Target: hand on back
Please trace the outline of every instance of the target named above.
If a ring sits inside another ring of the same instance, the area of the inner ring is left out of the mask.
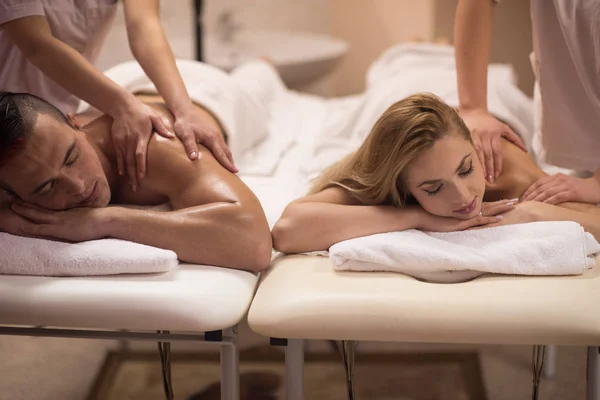
[[[502,137],[511,142],[524,151],[527,151],[521,138],[507,125],[501,122],[484,110],[460,111],[461,117],[470,131],[474,146],[483,168],[486,179],[489,183],[493,183],[500,175],[503,165]]]

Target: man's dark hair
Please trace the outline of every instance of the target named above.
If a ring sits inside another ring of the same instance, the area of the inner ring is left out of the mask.
[[[69,121],[61,111],[40,97],[31,94],[23,93],[15,93],[4,91],[0,91],[0,167],[17,151],[25,144],[25,140],[31,132],[36,123],[37,119],[40,114],[46,114],[62,122],[69,124]]]

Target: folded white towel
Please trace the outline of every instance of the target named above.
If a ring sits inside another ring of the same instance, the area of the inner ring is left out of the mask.
[[[89,276],[164,272],[175,268],[178,264],[177,256],[173,251],[161,249],[127,241],[115,239],[106,239],[75,243],[67,243],[47,240],[22,237],[5,233],[0,233],[0,274],[52,276]]]
[[[600,244],[576,222],[536,222],[530,223],[448,233],[423,232],[416,230],[378,234],[344,241],[334,245],[330,249],[329,254],[335,269],[343,271],[388,271],[404,273],[426,281],[445,282],[455,282],[468,280],[485,273],[528,275],[579,275],[595,265],[594,255],[600,252]]]
[[[233,157],[242,172],[251,165],[253,174],[269,173],[261,170],[245,157],[245,153],[261,143],[269,137],[269,125],[272,107],[287,90],[274,69],[264,62],[256,61],[246,63],[229,74],[215,67],[197,61],[177,59],[176,64],[192,101],[210,111],[221,125],[228,139],[228,147],[232,150]],[[157,89],[136,61],[126,61],[105,71],[106,76],[132,93],[140,92],[157,93]],[[271,145],[270,154],[272,159],[282,154],[285,150],[285,145],[275,148]],[[90,105],[86,103],[82,103],[77,112],[84,112]],[[267,164],[264,168],[271,167]]]

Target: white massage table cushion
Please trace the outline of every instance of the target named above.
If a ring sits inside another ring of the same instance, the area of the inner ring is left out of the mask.
[[[186,331],[203,332],[228,328],[238,323],[246,314],[256,288],[258,277],[254,273],[211,266],[183,264],[168,273],[144,275],[57,278],[7,275],[0,277],[0,325],[49,326],[71,328]]]
[[[468,282],[455,284],[430,284],[398,273],[354,272],[335,272],[328,257],[295,255],[281,258],[263,276],[248,315],[249,326],[256,332],[269,337],[288,338],[447,343],[600,345],[600,278],[597,267],[580,276],[559,277],[483,276]]]

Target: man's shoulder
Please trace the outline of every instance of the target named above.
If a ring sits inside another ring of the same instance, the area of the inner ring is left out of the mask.
[[[160,174],[161,177],[177,178],[179,176],[191,173],[197,173],[201,163],[194,163],[195,160],[190,160],[181,141],[176,138],[169,139],[154,133],[149,142],[147,152],[147,174],[150,176]]]
[[[192,183],[199,184],[206,180],[211,181],[215,179],[227,179],[228,175],[232,175],[221,166],[208,149],[199,144],[198,146],[199,154],[197,160],[191,160],[186,153],[184,146],[178,138],[169,139],[154,134],[149,143],[147,157],[147,178],[162,187],[175,188],[175,187],[184,188]]]
[[[242,182],[240,178],[223,167],[206,147],[198,145],[199,155],[196,160],[190,160],[185,151],[183,144],[177,139],[168,139],[156,136],[150,140],[148,151],[147,175],[143,182],[149,184],[157,193],[161,193],[170,198],[172,202],[190,197],[194,198],[194,202],[201,204],[223,201],[230,202],[240,202],[257,201],[249,188]]]

